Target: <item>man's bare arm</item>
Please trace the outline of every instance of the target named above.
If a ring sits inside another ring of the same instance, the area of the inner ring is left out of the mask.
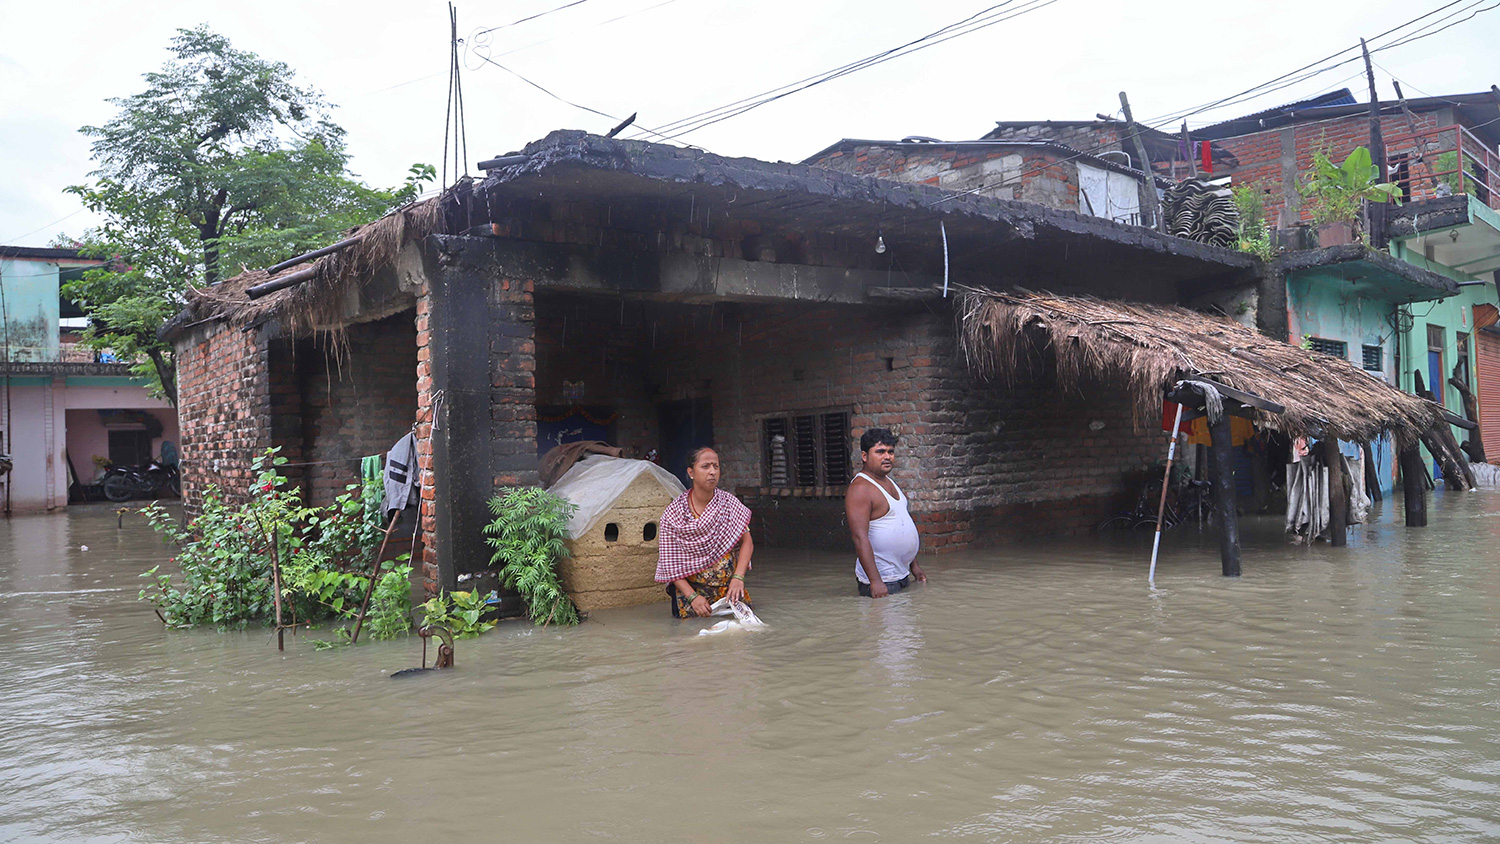
[[[870,582],[872,596],[881,597],[887,592],[878,571],[869,537],[869,523],[873,508],[870,484],[851,483],[846,494],[846,519],[859,561]]]

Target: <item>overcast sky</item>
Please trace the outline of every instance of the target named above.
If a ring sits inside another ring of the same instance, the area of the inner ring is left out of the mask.
[[[1138,119],[1157,118],[1252,88],[1445,4],[1449,1],[1306,0],[1236,3],[1053,0],[1011,20],[799,93],[687,136],[685,140],[719,154],[797,161],[842,137],[895,138],[916,134],[951,140],[979,137],[998,119],[1085,119],[1119,110],[1118,91],[1127,90]],[[203,23],[231,38],[236,47],[287,63],[337,105],[358,175],[372,185],[398,185],[413,162],[441,163],[449,45],[446,3],[429,0],[365,0],[359,3],[207,0],[0,2],[0,237],[2,244],[44,245],[60,232],[77,233],[95,221],[62,189],[86,179],[92,167],[80,125],[105,123],[115,111],[105,100],[141,91],[141,75],[162,66],[173,30]],[[618,117],[639,111],[639,124],[654,127],[898,46],[995,4],[995,0],[943,0],[921,3],[886,0],[592,0],[481,36],[477,32],[560,6],[570,0],[459,1],[459,35],[497,60],[568,100]],[[467,51],[464,78],[470,163],[517,148],[557,127],[607,131],[613,121],[560,103]],[[1391,75],[1401,80],[1409,97],[1482,91],[1500,80],[1500,9],[1375,56],[1381,96],[1392,97]],[[1191,117],[1196,126],[1348,85],[1364,100],[1366,85],[1357,62],[1247,102]],[[1457,12],[1494,6],[1496,0],[1465,0],[1423,23]]]

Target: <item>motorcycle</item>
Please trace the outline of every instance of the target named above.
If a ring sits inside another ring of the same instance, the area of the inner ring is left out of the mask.
[[[120,502],[140,497],[160,497],[163,492],[175,497],[181,495],[180,474],[176,464],[164,464],[155,459],[142,466],[114,466],[108,469],[102,482],[104,495],[109,501]]]

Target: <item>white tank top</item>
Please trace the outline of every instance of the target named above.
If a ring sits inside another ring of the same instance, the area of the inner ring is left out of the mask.
[[[869,522],[868,534],[878,571],[883,582],[899,581],[909,575],[911,564],[920,549],[920,538],[908,510],[908,499],[892,479],[891,482],[900,498],[894,498],[877,482],[861,471],[856,476],[874,485],[886,499],[889,507],[887,514]],[[869,584],[869,578],[856,556],[855,573],[859,582]]]

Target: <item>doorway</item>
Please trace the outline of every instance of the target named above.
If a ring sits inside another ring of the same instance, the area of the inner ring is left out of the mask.
[[[679,478],[686,486],[689,482],[686,471],[687,458],[693,449],[713,444],[713,429],[711,403],[710,398],[702,397],[661,403],[658,407],[659,413],[660,448],[660,463]]]

